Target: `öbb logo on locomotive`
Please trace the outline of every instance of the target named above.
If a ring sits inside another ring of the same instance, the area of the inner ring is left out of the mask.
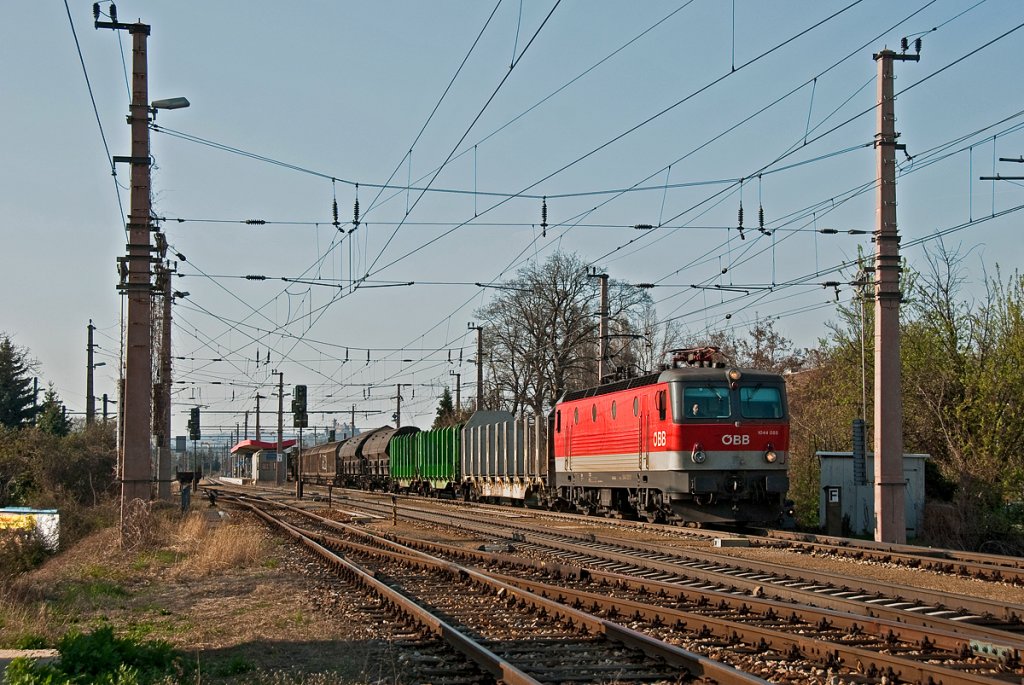
[[[789,417],[783,376],[759,370],[729,368],[702,355],[677,355],[670,366],[648,375],[565,393],[546,416],[515,416],[503,411],[478,411],[464,424],[431,431],[384,426],[343,441],[315,446],[300,454],[298,477],[309,482],[575,511],[592,515],[639,518],[651,521],[700,525],[706,523],[777,523],[784,512],[788,487]],[[693,445],[700,445],[700,459],[694,458]]]

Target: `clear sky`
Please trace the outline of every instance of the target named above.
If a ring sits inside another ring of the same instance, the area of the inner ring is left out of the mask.
[[[269,396],[275,368],[284,371],[286,385],[308,384],[311,426],[323,427],[353,405],[376,414],[356,417],[361,428],[390,420],[396,383],[405,383],[402,423],[428,426],[450,371],[462,372],[464,398],[473,395],[474,311],[497,292],[471,284],[502,281],[531,259],[544,259],[558,249],[573,251],[625,282],[653,282],[659,317],[677,319],[689,332],[748,327],[765,316],[801,346],[813,345],[834,313],[835,292],[820,284],[854,277],[836,268],[873,247],[869,237],[844,231],[874,228],[875,63],[871,53],[922,36],[921,62],[897,62],[897,129],[911,159],[900,158],[899,227],[909,264],[919,269],[936,232],[973,222],[942,239],[965,255],[967,286],[976,293],[987,274],[1018,269],[1022,260],[1021,211],[978,221],[1024,204],[1019,183],[980,181],[981,174],[1024,175],[1024,165],[994,161],[1024,154],[1021,66],[1024,6],[1019,0],[694,1],[504,0],[413,2],[121,1],[118,19],[149,23],[150,99],[187,96],[192,108],[159,113],[152,138],[154,207],[175,252],[186,255],[173,286],[191,294],[175,305],[174,434],[183,434],[189,406],[203,404],[206,435],[235,428],[257,391]],[[0,210],[4,268],[0,270],[0,329],[28,348],[71,411],[85,409],[86,325],[97,325],[97,394],[116,395],[121,310],[114,259],[124,252],[129,173],[123,164],[112,178],[109,155],[129,155],[130,36],[92,27],[92,2],[53,0],[5,3],[0,30]],[[350,230],[357,184],[363,224],[352,234],[331,226],[335,197],[343,229]],[[748,295],[690,288],[712,284],[746,286]],[[547,196],[549,228],[540,231],[541,196]],[[740,201],[745,209],[745,241],[736,229]],[[756,231],[759,204],[771,237]],[[366,279],[354,293],[345,286],[353,276]],[[94,111],[71,23],[96,103]],[[369,287],[413,281],[413,287]]]

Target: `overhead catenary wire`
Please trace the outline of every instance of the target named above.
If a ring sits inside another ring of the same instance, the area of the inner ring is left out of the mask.
[[[120,214],[120,221],[124,225],[126,238],[128,232],[123,204],[120,192],[120,187],[116,180],[116,170],[103,127],[91,82],[82,52],[81,47],[74,24],[68,1],[63,0],[76,49],[80,62],[87,89],[111,175],[114,179],[115,192]]]
[[[411,225],[411,222],[406,222],[410,224],[408,225]],[[660,185],[659,188],[661,187]]]

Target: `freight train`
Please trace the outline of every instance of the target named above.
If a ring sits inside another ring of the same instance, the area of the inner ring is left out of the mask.
[[[789,425],[784,378],[776,373],[725,367],[713,347],[675,351],[672,364],[656,373],[564,394],[545,421],[531,416],[517,418],[503,411],[476,411],[465,424],[431,431],[385,426],[349,439],[303,450],[298,461],[299,478],[308,483],[427,494],[477,501],[492,501],[609,516],[698,525],[709,523],[777,523],[783,519],[786,502]]]

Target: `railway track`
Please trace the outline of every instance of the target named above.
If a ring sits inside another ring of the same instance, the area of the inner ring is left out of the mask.
[[[492,508],[502,523],[488,527],[478,514],[445,504],[445,512],[440,514],[401,504],[403,515],[435,525],[461,524],[462,528],[501,541],[533,544],[539,554],[554,553],[567,562],[643,575],[672,574],[676,583],[695,583],[725,591],[758,594],[769,593],[775,599],[912,624],[957,633],[970,632],[976,639],[975,651],[1002,655],[1009,644],[1015,650],[1024,633],[1024,605],[903,585],[871,581],[865,578],[815,572],[792,566],[753,561],[705,549],[687,550],[654,540],[639,542],[612,534],[580,533],[553,529],[543,522],[531,523],[532,513],[517,516],[505,507]],[[391,496],[349,491],[344,501],[389,517],[393,510]],[[577,523],[594,524],[594,519],[575,517]],[[431,502],[414,498],[411,503]]]
[[[618,519],[596,519],[579,514],[561,513],[535,509],[512,508],[504,506],[433,499],[443,506],[458,511],[467,509],[492,511],[501,516],[511,511],[548,520],[575,523],[584,521],[595,522],[672,539],[699,541],[710,541],[725,534],[743,538],[752,546],[790,549],[811,554],[820,554],[890,565],[991,582],[1003,582],[1024,587],[1024,558],[1005,555],[978,553],[940,548],[927,548],[911,545],[898,545],[851,538],[843,538],[771,529],[762,529],[755,532],[727,529],[722,530],[685,528],[679,526]],[[360,491],[342,490],[340,496],[351,497]]]
[[[597,569],[587,571],[578,566],[552,565],[550,552],[545,560],[531,562],[509,554],[495,554],[412,540],[403,540],[405,554],[412,546],[446,558],[479,565],[501,565],[503,582],[575,606],[581,606],[610,620],[627,618],[631,625],[660,638],[715,657],[743,655],[756,660],[763,675],[775,682],[812,682],[811,674],[841,674],[846,677],[829,682],[895,682],[964,683],[1020,682],[1022,674],[1015,659],[1016,647],[1001,654],[1003,661],[993,660],[994,654],[976,654],[966,635],[917,628],[890,621],[872,621],[854,616],[765,599],[738,596],[733,592],[681,586],[669,580],[649,580]],[[384,545],[378,537],[305,512],[301,514],[323,525],[365,538],[368,545]],[[328,535],[321,544],[342,544]],[[523,542],[514,543],[517,553],[522,551]]]
[[[477,516],[447,512],[438,514],[407,508],[403,514],[433,524],[456,525],[499,540],[533,544],[548,554],[552,548],[569,562],[578,563],[583,560],[617,571],[616,565],[641,570],[676,574],[681,579],[723,584],[736,589],[776,593],[777,598],[847,611],[856,605],[863,608],[855,613],[944,628],[956,632],[963,632],[965,625],[996,640],[1019,642],[1023,630],[1024,606],[990,599],[951,594],[924,588],[871,581],[866,578],[819,573],[793,566],[754,560],[714,552],[705,548],[694,550],[648,541],[640,543],[613,535],[555,530],[548,526],[523,520],[502,518],[500,525],[489,525]],[[369,503],[365,505],[382,512],[390,512],[390,504]]]
[[[1007,555],[976,553],[940,548],[925,548],[909,545],[900,545],[848,538],[842,538],[776,530],[765,530],[750,538],[765,544],[783,544],[787,547],[810,552],[821,552],[850,558],[871,560],[883,563],[894,563],[913,568],[920,568],[939,573],[969,577],[995,582],[1005,582],[1017,585],[1024,585],[1024,559]]]
[[[281,529],[340,572],[383,598],[394,610],[440,638],[492,680],[513,684],[583,682],[604,683],[682,683],[761,684],[764,680],[580,610],[567,607],[476,570],[406,549],[386,549],[325,538],[316,532],[303,530],[287,517],[298,515],[293,508],[284,516],[278,503],[240,499],[240,503],[270,524]]]

